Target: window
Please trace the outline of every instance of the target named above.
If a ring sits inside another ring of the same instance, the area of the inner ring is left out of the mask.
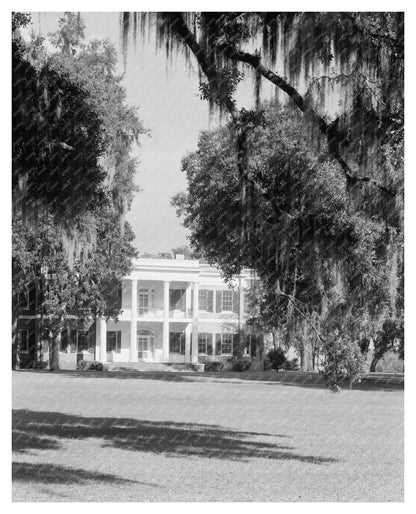
[[[83,351],[89,351],[93,352],[93,348],[90,348],[90,342],[89,331],[79,330],[77,335],[78,339],[78,352]]]
[[[244,300],[243,298],[244,304],[244,315],[249,317],[251,308],[250,302],[251,298],[250,297],[250,293],[248,292],[244,292]]]
[[[233,309],[233,291],[231,291],[225,290],[227,291],[222,291],[222,311],[232,311]]]
[[[120,353],[121,349],[121,331],[107,331],[106,336],[106,342],[107,346],[106,351],[109,352],[113,351],[119,353]]]
[[[213,351],[212,340],[212,334],[208,333],[199,333],[198,336],[198,352],[199,354],[203,354],[212,355]]]
[[[19,300],[20,308],[25,310],[29,309],[29,292],[30,291],[26,290],[19,295]]]
[[[169,349],[170,353],[175,353],[183,355],[185,354],[185,334],[183,333],[170,333],[169,336]]]
[[[154,345],[154,333],[146,329],[142,329],[137,331],[138,351],[138,356],[139,360],[145,360],[152,357]]]
[[[199,333],[198,336],[198,353],[201,354],[207,354],[208,338],[209,334],[205,333]]]
[[[184,310],[185,306],[185,295],[186,291],[183,289],[171,289],[170,292],[170,309],[173,310]]]
[[[149,290],[147,289],[139,289],[138,294],[138,307],[139,315],[147,315],[149,310]]]
[[[199,306],[199,310],[208,311],[209,309],[209,291],[207,290],[199,290],[198,297]]]
[[[27,329],[23,329],[18,332],[19,344],[21,353],[27,353],[29,350],[29,334]]]
[[[221,341],[221,353],[224,354],[232,354],[233,348],[233,334],[222,334]]]
[[[147,359],[148,357],[148,350],[149,336],[145,335],[138,335],[138,357],[140,360]]]

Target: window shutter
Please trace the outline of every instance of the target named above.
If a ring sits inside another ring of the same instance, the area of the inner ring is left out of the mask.
[[[28,294],[28,304],[29,310],[34,311],[36,310],[36,288],[34,283],[32,282],[29,287]]]
[[[31,327],[28,331],[28,350],[32,352],[35,350],[36,346],[36,333],[34,329],[32,328]]]
[[[213,312],[213,292],[214,291],[210,290],[208,292],[208,312]]]
[[[233,291],[233,312],[239,314],[240,305],[239,298],[239,291]]]
[[[181,355],[185,355],[185,335],[186,334],[182,333],[180,335],[180,351]]]
[[[222,312],[222,296],[221,291],[216,291],[216,311],[217,313]]]
[[[207,355],[213,355],[212,334],[207,334]]]
[[[215,349],[215,353],[216,355],[220,355],[221,353],[221,334],[215,334],[216,342]]]
[[[64,328],[62,332],[61,339],[61,347],[60,351],[65,352],[66,352],[69,341],[68,335],[68,330]]]
[[[123,286],[122,282],[119,282],[117,288],[117,305],[120,310],[122,307],[122,300],[123,290]]]
[[[70,335],[69,333],[70,339],[70,348],[71,352],[76,352],[77,350],[77,330],[70,330]]]
[[[119,352],[121,351],[121,331],[117,331],[117,336],[116,351]]]
[[[88,339],[89,345],[88,350],[90,353],[94,353],[96,339],[95,328],[95,323],[90,329],[88,332]]]

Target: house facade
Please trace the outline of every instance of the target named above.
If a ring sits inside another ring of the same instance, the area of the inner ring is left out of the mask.
[[[248,305],[248,290],[254,277],[250,270],[245,270],[229,284],[225,283],[218,269],[196,260],[187,260],[177,255],[175,259],[157,259],[141,258],[134,260],[130,275],[123,279],[121,290],[121,312],[117,319],[99,319],[86,326],[80,325],[77,319],[69,320],[62,336],[60,362],[74,364],[79,360],[98,360],[104,363],[116,362],[193,363],[226,359],[233,355],[238,340],[244,333],[245,351],[249,354],[252,338],[251,329],[246,324]],[[24,359],[25,349],[29,358],[31,352],[36,351],[36,314],[28,312],[19,318],[20,351]],[[43,358],[47,360],[47,345],[43,342]]]
[[[219,270],[197,260],[173,259],[135,259],[131,274],[122,281],[122,312],[117,321],[101,319],[97,322],[95,354],[101,362],[132,362],[197,363],[210,356],[232,356],[237,335],[244,329],[247,310],[247,293],[252,275],[248,270],[236,278],[230,288],[222,279]]]

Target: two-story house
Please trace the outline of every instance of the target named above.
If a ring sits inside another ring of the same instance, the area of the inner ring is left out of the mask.
[[[177,259],[137,259],[129,276],[124,279],[122,291],[122,312],[117,321],[98,320],[96,334],[96,356],[103,362],[136,362],[140,360],[151,362],[165,362],[196,363],[208,356],[232,356],[236,335],[243,329],[245,318],[245,297],[252,275],[248,270],[237,277],[231,287],[224,282],[218,269],[201,263],[197,260],[186,260],[177,255]]]
[[[88,326],[80,326],[77,320],[69,320],[66,329],[62,335],[61,362],[75,364],[81,357],[85,360],[98,360],[102,362],[127,362],[199,363],[211,358],[221,359],[232,356],[238,334],[251,332],[245,326],[247,311],[247,292],[253,277],[252,272],[246,270],[236,277],[231,285],[224,282],[218,269],[195,260],[186,260],[180,254],[174,259],[159,259],[139,258],[134,261],[131,273],[122,281],[121,312],[117,320],[101,318]],[[29,328],[37,316],[26,317],[23,313],[19,322],[22,353],[34,351]],[[44,358],[48,357],[44,346]]]

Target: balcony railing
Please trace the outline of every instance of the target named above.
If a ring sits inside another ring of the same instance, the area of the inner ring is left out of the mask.
[[[153,306],[151,307],[137,307],[137,316],[147,318],[164,318],[164,310],[163,306]],[[169,318],[177,318],[179,319],[192,317],[192,309],[173,309],[169,308]]]

